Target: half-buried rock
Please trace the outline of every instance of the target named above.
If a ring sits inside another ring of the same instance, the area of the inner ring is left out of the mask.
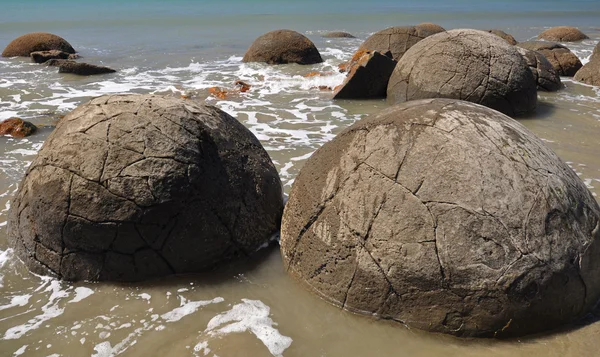
[[[537,88],[544,91],[557,91],[563,87],[559,74],[545,56],[539,52],[519,47],[515,47],[522,55],[530,69],[537,84]]]
[[[558,43],[543,41],[528,41],[519,43],[518,46],[527,49],[539,52],[545,56],[561,77],[562,76],[573,77],[578,70],[582,67],[582,64],[578,57],[566,47]]]
[[[72,61],[64,61],[59,64],[59,73],[68,73],[85,76],[103,74],[114,73],[117,71],[108,67],[95,65],[91,64]]]
[[[243,57],[242,62],[263,62],[269,64],[280,64],[295,63],[305,65],[319,63],[323,62],[320,54],[313,42],[303,35],[295,31],[289,30],[275,30],[262,35],[254,41]]]
[[[389,81],[387,92],[388,102],[394,104],[416,99],[433,98],[448,98],[464,100],[484,105],[511,116],[523,115],[534,111],[537,104],[536,82],[524,59],[514,46],[509,45],[506,41],[497,36],[484,31],[461,29],[439,33],[426,38],[409,49],[399,61]]]
[[[579,177],[534,135],[516,121],[494,110],[468,102],[444,99],[428,99],[395,106],[357,122],[314,153],[301,170],[293,185],[282,221],[281,246],[285,270],[321,296],[344,309],[390,319],[421,329],[463,336],[518,336],[551,329],[580,318],[594,306],[600,296],[600,207]]]
[[[28,57],[32,52],[41,51],[57,50],[72,54],[76,52],[70,44],[63,38],[53,34],[40,32],[30,33],[19,37],[14,40],[3,50],[2,55],[4,57],[24,56]]]
[[[80,106],[62,119],[47,140],[28,170],[14,199],[9,216],[9,240],[18,255],[33,272],[55,275],[64,280],[100,280],[133,281],[163,275],[195,272],[209,268],[226,259],[251,254],[267,242],[278,229],[283,207],[280,180],[271,160],[257,139],[238,121],[217,108],[174,98],[149,95],[119,95],[100,97]]]
[[[359,59],[352,64],[346,77],[343,84],[336,88],[334,94],[334,99],[358,99],[385,98],[388,82],[396,64],[394,60],[377,52],[365,51]]]

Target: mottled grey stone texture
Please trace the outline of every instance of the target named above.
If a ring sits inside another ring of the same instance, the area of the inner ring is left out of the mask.
[[[252,253],[268,241],[278,229],[283,208],[281,185],[276,169],[257,139],[238,121],[217,108],[180,99],[150,95],[116,95],[100,97],[80,106],[60,121],[29,168],[12,203],[8,224],[9,241],[18,255],[33,272],[55,275],[64,280],[103,280],[132,281],[170,274],[196,272],[213,266],[223,260]]]
[[[324,62],[318,50],[312,41],[305,36],[295,31],[285,30],[277,30],[266,33],[258,37],[249,48],[243,57],[242,62],[263,62],[269,64],[280,64],[295,63],[305,65]]]
[[[313,154],[295,180],[282,220],[281,245],[284,266],[288,273],[325,299],[348,310],[394,320],[421,329],[463,336],[518,336],[548,330],[579,318],[591,309],[600,296],[600,207],[578,176],[534,135],[516,121],[488,108],[468,102],[445,99],[428,99],[395,106],[357,122]]]
[[[520,47],[516,47],[517,49],[522,55],[530,69],[537,84],[537,88],[540,90],[549,91],[557,91],[563,87],[560,77],[558,73],[544,55],[539,52],[526,49]]]
[[[357,51],[376,51],[386,55],[397,61],[403,56],[405,52],[418,42],[434,33],[425,26],[421,27],[413,26],[400,26],[396,27],[391,27],[377,32],[372,35],[363,42]]]
[[[517,49],[495,35],[483,31],[473,30],[450,30],[426,38],[409,49],[399,61],[389,81],[387,92],[388,102],[395,104],[411,100],[430,98],[447,98],[464,100],[484,105],[511,116],[523,115],[534,111],[537,104],[536,82],[524,59]]]
[[[545,41],[528,41],[519,43],[518,46],[529,50],[536,51],[544,55],[561,77],[562,76],[573,77],[578,70],[582,67],[582,63],[575,54],[570,51],[567,47],[557,43]]]

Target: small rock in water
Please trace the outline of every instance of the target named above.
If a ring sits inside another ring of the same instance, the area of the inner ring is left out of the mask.
[[[572,42],[584,40],[590,38],[578,29],[574,27],[566,26],[557,26],[544,31],[538,35],[538,39],[550,41],[565,42]]]
[[[76,59],[80,57],[78,54],[73,54],[58,50],[50,50],[48,51],[41,51],[31,52],[30,56],[33,62],[38,63],[44,63],[52,59]]]
[[[69,73],[86,76],[91,75],[95,75],[111,73],[115,73],[116,70],[103,66],[94,65],[86,63],[82,63],[71,61],[67,61],[69,62],[64,62],[59,65],[59,73]]]
[[[322,37],[327,38],[354,38],[356,37],[351,34],[346,32],[339,31],[335,31],[333,32],[329,32],[322,34]]]
[[[0,135],[9,135],[17,138],[21,138],[32,135],[37,129],[35,125],[29,122],[23,120],[19,118],[10,118],[5,120],[0,123]]]

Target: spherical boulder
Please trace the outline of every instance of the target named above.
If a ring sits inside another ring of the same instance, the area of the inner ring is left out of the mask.
[[[376,51],[389,56],[395,60],[399,60],[403,56],[405,52],[418,42],[427,37],[434,34],[425,29],[413,26],[401,26],[399,27],[391,27],[377,32],[372,35],[363,42],[357,51],[357,52],[366,51]]]
[[[589,62],[585,64],[582,68],[577,71],[574,77],[574,80],[584,83],[589,85],[600,86],[600,43],[596,45],[596,46],[591,57],[590,56]]]
[[[242,62],[264,62],[268,64],[280,64],[295,63],[304,65],[324,62],[323,61],[320,54],[314,43],[305,36],[295,31],[289,30],[275,30],[262,35],[254,41],[243,57]]]
[[[557,91],[563,87],[560,77],[558,73],[544,55],[539,52],[525,49],[526,48],[516,47],[517,49],[522,55],[530,69],[537,84],[537,88],[544,91]]]
[[[30,33],[19,37],[9,43],[2,53],[2,57],[29,56],[32,52],[43,51],[57,50],[72,54],[76,52],[70,44],[63,38],[53,34],[47,33],[38,32],[34,33]]]
[[[567,26],[556,26],[558,27],[553,27],[544,31],[538,35],[538,39],[550,41],[565,42],[572,42],[584,40],[590,38],[578,29],[573,27]]]
[[[503,39],[508,43],[511,45],[515,45],[518,43],[517,42],[513,36],[501,30],[495,29],[491,29],[486,31],[497,36]]]
[[[427,99],[395,106],[357,122],[314,153],[297,176],[284,211],[281,233],[281,250],[286,271],[328,301],[345,309],[396,321],[421,329],[463,336],[518,336],[550,329],[579,318],[594,306],[600,296],[600,207],[579,177],[534,135],[516,121],[494,110],[468,102],[444,99]]]
[[[100,97],[80,106],[62,119],[44,144],[26,174],[13,201],[8,221],[9,241],[18,255],[33,272],[54,275],[65,280],[97,280],[134,281],[164,275],[195,272],[209,268],[224,260],[252,253],[267,242],[278,229],[283,208],[281,185],[276,169],[258,140],[238,121],[217,108],[181,99],[151,95],[115,95]]]
[[[442,97],[469,101],[490,107],[511,116],[517,116],[535,111],[537,101],[536,82],[524,59],[516,49],[497,36],[483,31],[462,29],[439,33],[428,37],[411,47],[399,61],[389,81],[387,92],[388,102],[394,104],[417,99]]]
[[[528,41],[519,43],[518,46],[527,49],[539,52],[545,56],[560,76],[573,77],[578,70],[582,67],[582,63],[575,54],[570,51],[567,47],[557,43],[545,41]]]

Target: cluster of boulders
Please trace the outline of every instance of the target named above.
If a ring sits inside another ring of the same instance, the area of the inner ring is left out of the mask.
[[[43,63],[49,66],[54,66],[59,67],[59,73],[70,73],[78,75],[91,75],[111,73],[117,72],[115,70],[108,67],[79,62],[74,61],[80,57],[72,46],[63,38],[53,34],[40,32],[26,34],[19,37],[9,43],[2,53],[2,57],[30,57],[33,62],[38,63]]]

